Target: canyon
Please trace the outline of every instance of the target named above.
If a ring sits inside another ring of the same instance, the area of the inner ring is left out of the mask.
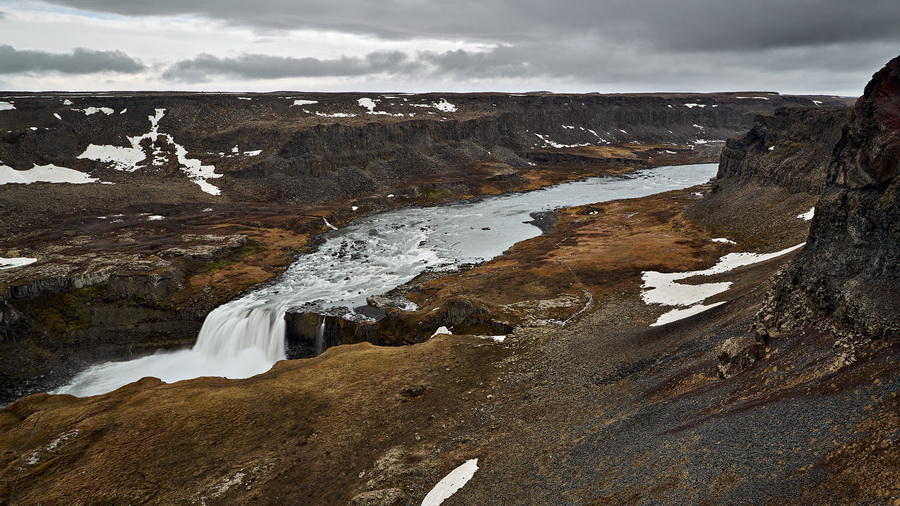
[[[323,94],[82,96],[59,94],[0,96],[16,109],[0,111],[0,163],[16,171],[50,165],[78,170],[99,182],[0,185],[3,258],[36,258],[33,264],[0,270],[4,396],[0,496],[8,503],[414,504],[453,468],[478,460],[474,475],[445,504],[540,503],[862,502],[891,504],[900,494],[896,299],[898,122],[900,58],[877,73],[861,98],[795,97],[767,93],[623,95],[327,95]],[[89,364],[187,346],[211,309],[281,274],[295,258],[316,250],[325,231],[386,210],[527,190],[592,176],[627,177],[637,169],[719,160],[718,178],[697,186],[638,198],[571,206],[539,218],[542,234],[512,246],[501,256],[447,273],[426,273],[369,304],[386,315],[376,327],[332,316],[325,327],[319,310],[288,314],[288,342],[308,357],[310,329],[322,325],[331,346],[313,358],[280,361],[267,373],[235,381],[209,377],[168,384],[150,377],[93,398],[31,393],[60,385]],[[692,271],[678,287],[725,286],[695,302],[648,303],[652,276]],[[108,155],[130,148],[137,169],[122,171]],[[755,256],[731,269],[713,267],[735,254]],[[390,305],[400,294],[419,308],[406,312]],[[696,313],[663,320],[673,309]]]

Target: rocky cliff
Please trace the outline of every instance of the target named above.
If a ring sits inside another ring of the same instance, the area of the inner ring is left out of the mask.
[[[896,178],[900,162],[900,58],[896,58],[875,74],[853,109],[835,149],[828,168],[825,192],[817,205],[808,242],[803,251],[783,274],[767,307],[761,314],[762,323],[772,331],[790,331],[812,324],[826,322],[841,330],[867,338],[897,340],[900,333],[900,313],[896,310],[900,295],[900,276],[896,267],[900,261],[900,178]]]
[[[841,98],[792,96],[756,92],[743,94],[593,95],[528,94],[396,95],[326,94],[115,94],[83,95],[73,94],[0,96],[11,107],[0,113],[0,163],[20,171],[49,164],[78,170],[109,183],[164,181],[169,185],[161,193],[187,196],[200,190],[234,200],[302,199],[308,203],[361,195],[375,189],[389,190],[401,182],[424,176],[437,178],[480,161],[522,167],[529,152],[578,146],[631,142],[692,144],[698,141],[721,140],[743,133],[752,123],[754,115],[785,106],[837,105]]]
[[[728,140],[722,152],[717,179],[755,180],[769,184],[779,185],[792,192],[821,193],[825,186],[826,172],[834,147],[841,135],[841,130],[850,109],[842,108],[784,108],[776,110],[773,115],[762,115],[757,117],[751,130],[744,136]]]

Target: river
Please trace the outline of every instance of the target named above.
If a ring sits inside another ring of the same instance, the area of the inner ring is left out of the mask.
[[[405,208],[358,219],[341,229],[326,233],[324,242],[317,251],[299,258],[276,281],[217,308],[208,315],[193,348],[172,352],[163,352],[127,362],[110,362],[92,366],[55,392],[84,396],[104,393],[145,377],[151,376],[170,382],[205,376],[244,378],[265,372],[277,361],[285,358],[285,311],[290,308],[317,301],[324,307],[356,307],[365,305],[366,297],[383,293],[410,280],[427,268],[438,270],[453,270],[462,264],[486,261],[499,255],[515,243],[540,235],[540,228],[529,223],[531,213],[626,198],[636,198],[704,183],[716,174],[717,163],[662,167],[633,173],[621,177],[591,178],[525,193],[509,194],[427,208]]]

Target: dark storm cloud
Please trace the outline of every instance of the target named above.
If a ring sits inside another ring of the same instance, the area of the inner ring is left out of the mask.
[[[354,57],[342,57],[334,59],[300,58],[247,54],[236,57],[222,58],[207,54],[202,54],[194,58],[177,62],[171,66],[162,74],[168,80],[184,82],[205,82],[216,76],[225,76],[254,79],[272,79],[290,77],[349,77],[379,74],[394,74],[414,71],[418,65],[401,52],[374,52],[362,58]]]
[[[900,41],[897,21],[900,17],[900,4],[895,0],[762,0],[735,2],[716,0],[568,0],[557,2],[542,0],[459,0],[455,2],[394,0],[375,2],[364,0],[311,0],[300,2],[293,0],[264,0],[224,3],[218,0],[159,0],[143,2],[123,2],[119,0],[50,0],[54,3],[96,12],[137,15],[191,14],[262,29],[311,27],[388,37],[459,37],[513,44],[581,33],[592,33],[605,41],[631,40],[657,50],[678,51],[754,50],[781,47],[815,46],[846,42]]]
[[[120,51],[98,51],[82,48],[76,48],[70,53],[53,53],[31,50],[18,50],[8,45],[0,45],[0,74],[57,72],[65,74],[89,74],[108,71],[124,73],[136,73],[142,71],[145,67],[141,62]]]

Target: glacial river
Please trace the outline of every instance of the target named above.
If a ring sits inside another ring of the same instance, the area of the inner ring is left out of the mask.
[[[540,229],[531,223],[531,213],[626,198],[635,198],[705,183],[716,173],[717,163],[662,167],[638,172],[624,177],[592,178],[525,193],[510,194],[429,208],[406,208],[357,219],[344,228],[327,233],[325,241],[317,251],[300,258],[275,282],[217,308],[208,314],[194,348],[172,352],[163,352],[131,361],[105,363],[93,366],[76,376],[71,383],[53,392],[85,396],[105,393],[149,375],[170,382],[205,376],[244,378],[265,372],[277,361],[285,358],[285,311],[290,308],[317,301],[326,307],[345,306],[351,308],[365,305],[367,296],[383,293],[410,280],[426,269],[452,270],[461,264],[485,261],[500,255],[513,244],[541,234]]]

